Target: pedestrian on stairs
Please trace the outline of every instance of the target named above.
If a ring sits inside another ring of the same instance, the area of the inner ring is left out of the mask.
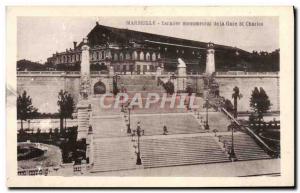
[[[167,135],[168,133],[168,131],[166,125],[164,125],[163,130],[163,135]]]

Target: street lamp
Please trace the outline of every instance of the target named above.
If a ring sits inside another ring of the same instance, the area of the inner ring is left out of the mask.
[[[130,122],[130,114],[131,108],[129,107],[127,108],[128,112],[128,120],[127,129],[127,133],[130,134],[131,133]]]
[[[208,114],[209,102],[207,98],[205,103],[206,111],[206,119],[205,126],[205,130],[209,130],[208,118]]]
[[[133,134],[132,135],[134,136],[136,132],[137,136],[137,140],[138,138],[137,145],[137,150],[136,155],[137,153],[137,158],[136,165],[140,165],[142,164],[141,160],[140,151],[140,138],[143,134],[144,136],[144,130],[142,130],[140,126],[140,122],[138,122],[137,125],[137,129],[135,130],[133,130]]]
[[[115,75],[113,75],[112,79],[113,77],[113,82],[115,82],[115,86],[116,88],[115,87],[117,94],[119,92],[118,89],[118,79],[122,78],[120,76],[120,74],[119,76],[116,72]]]
[[[117,86],[118,79],[122,78],[120,76],[119,74],[118,76],[117,72],[113,77],[113,80],[115,80]]]
[[[228,126],[229,130],[230,128],[232,132],[232,137],[231,141],[232,141],[231,145],[231,149],[229,153],[229,154],[231,161],[236,161],[237,159],[234,149],[234,134],[233,136],[234,130],[237,126],[238,125],[234,122],[233,122]]]

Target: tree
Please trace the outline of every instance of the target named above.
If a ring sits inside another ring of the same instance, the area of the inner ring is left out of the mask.
[[[270,110],[271,104],[271,103],[268,96],[263,88],[261,86],[259,90],[258,89],[256,86],[252,92],[252,94],[250,100],[250,106],[252,109],[256,114],[259,121],[263,118],[263,114]]]
[[[224,103],[224,108],[230,113],[234,113],[234,107],[231,102],[230,100],[226,99]]]
[[[237,99],[240,99],[242,96],[240,93],[239,89],[236,85],[233,89],[233,92],[232,97],[234,100],[234,118],[237,118]]]
[[[32,100],[30,96],[28,96],[26,91],[24,91],[21,96],[20,94],[17,99],[17,119],[20,119],[21,121],[21,130],[23,130],[23,121],[27,121],[26,120],[34,117],[37,113],[37,109],[33,107],[32,102]]]
[[[172,95],[175,91],[174,85],[171,81],[167,81],[169,82],[163,83],[163,86],[165,90],[167,93],[168,94]]]
[[[61,132],[63,130],[64,126],[63,120],[65,123],[65,129],[66,127],[66,119],[68,118],[72,118],[72,113],[74,112],[75,108],[75,104],[72,96],[66,91],[61,90],[58,95],[58,99],[57,104],[59,107],[60,125]]]

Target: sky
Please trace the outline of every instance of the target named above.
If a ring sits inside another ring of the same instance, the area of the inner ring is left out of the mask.
[[[61,52],[73,47],[73,41],[80,42],[91,31],[98,21],[100,25],[104,25],[113,27],[130,29],[135,30],[193,40],[205,42],[211,42],[224,45],[236,47],[243,49],[250,52],[254,50],[259,51],[273,51],[279,48],[279,23],[277,17],[171,17],[117,17],[19,17],[17,23],[17,60],[24,59],[43,63],[55,52]],[[126,21],[132,21],[155,22],[155,25],[129,25]],[[183,22],[201,22],[203,25],[193,26],[182,26]],[[262,24],[258,26],[246,26],[249,21]],[[162,25],[171,22],[177,22],[181,25]],[[214,23],[224,23],[224,26],[218,26]],[[228,25],[237,22],[237,26]],[[204,25],[204,23],[211,23],[210,26]],[[238,25],[242,23],[245,25]]]

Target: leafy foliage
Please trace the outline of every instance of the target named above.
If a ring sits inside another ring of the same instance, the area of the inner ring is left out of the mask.
[[[58,95],[58,99],[57,104],[59,107],[59,114],[62,122],[63,119],[65,119],[65,122],[67,118],[72,118],[72,113],[74,112],[75,108],[75,104],[72,96],[66,91],[61,90]],[[63,123],[61,123],[62,128],[63,127]]]
[[[265,91],[261,86],[259,90],[256,86],[252,92],[252,94],[250,100],[250,106],[255,113],[257,114],[257,117],[260,121],[263,117],[263,114],[270,110],[271,104],[271,103],[268,96]]]
[[[170,81],[167,82],[162,84],[163,86],[163,87],[167,93],[172,95],[175,91],[174,84]]]
[[[242,93],[241,95],[239,89],[236,85],[233,89],[233,92],[232,97],[234,100],[234,107],[233,105],[234,109],[234,117],[237,118],[237,99],[240,99],[242,97]]]
[[[234,107],[231,101],[227,99],[226,99],[224,103],[224,107],[229,113],[233,113],[234,111]]]
[[[20,119],[21,121],[21,129],[23,129],[23,121],[33,118],[34,116],[38,114],[37,111],[37,109],[33,107],[32,102],[32,100],[30,96],[28,96],[26,91],[25,91],[20,95],[18,96],[17,101],[17,119]]]

